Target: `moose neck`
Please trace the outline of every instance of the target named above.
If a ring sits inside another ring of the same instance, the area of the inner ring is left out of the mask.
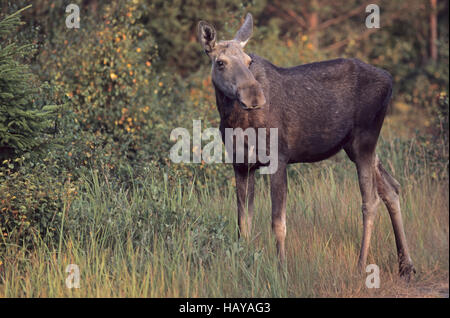
[[[225,121],[231,115],[233,111],[238,110],[239,105],[239,101],[236,99],[232,99],[226,96],[213,82],[214,90],[215,88],[216,100],[216,104],[222,121]]]

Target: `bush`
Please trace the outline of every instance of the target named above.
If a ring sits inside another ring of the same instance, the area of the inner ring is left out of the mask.
[[[57,111],[58,107],[54,105],[39,105],[36,101],[44,88],[42,86],[31,72],[29,66],[21,61],[32,53],[30,45],[23,45],[19,46],[10,36],[20,23],[20,13],[25,9],[22,9],[0,21],[0,37],[2,41],[0,44],[0,160],[8,159],[32,150],[41,150],[46,140],[43,136],[54,124],[55,117],[54,114]]]
[[[60,168],[53,162],[47,159],[37,163],[30,163],[29,154],[12,160],[5,160],[0,167],[0,233],[2,237],[0,241],[0,250],[10,244],[14,244],[28,248],[32,248],[37,241],[42,240],[50,244],[56,242],[60,228],[62,213],[69,208],[70,197],[76,194],[76,189],[70,182],[70,176],[63,176],[58,173]]]
[[[95,162],[100,157],[109,167],[113,167],[118,163],[113,160],[123,156],[131,160],[135,159],[144,141],[151,132],[148,114],[152,101],[164,84],[156,79],[151,65],[157,53],[157,46],[142,26],[137,22],[140,12],[134,4],[113,4],[105,7],[102,17],[102,24],[92,20],[84,22],[87,26],[78,30],[65,30],[57,35],[54,47],[44,49],[39,58],[56,84],[62,86],[70,99],[76,116],[75,121],[79,126],[83,145],[76,144],[66,152],[71,156],[76,156],[78,160],[85,164]],[[93,33],[89,25],[97,25]],[[59,55],[53,54],[54,49],[62,53]],[[67,37],[67,32],[72,32],[71,37]]]

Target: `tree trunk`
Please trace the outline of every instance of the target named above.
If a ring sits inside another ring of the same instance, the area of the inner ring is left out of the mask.
[[[430,12],[430,56],[432,60],[436,61],[438,56],[437,47],[437,0],[430,0],[431,11]]]

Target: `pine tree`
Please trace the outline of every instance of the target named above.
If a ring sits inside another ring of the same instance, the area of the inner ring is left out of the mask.
[[[11,35],[22,23],[20,19],[20,13],[29,7],[26,7],[6,17],[0,21],[0,141],[0,160],[2,160],[16,156],[26,151],[37,150],[42,144],[45,138],[41,138],[43,134],[52,124],[52,120],[58,107],[54,105],[48,105],[40,108],[34,101],[39,91],[39,86],[35,85],[36,80],[28,65],[23,63],[23,59],[31,54],[31,44],[19,45],[11,39]]]

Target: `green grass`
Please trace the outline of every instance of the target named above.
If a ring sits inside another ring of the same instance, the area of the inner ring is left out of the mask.
[[[366,274],[357,272],[356,264],[361,239],[362,223],[360,208],[361,202],[354,166],[341,154],[330,160],[318,164],[292,166],[289,170],[289,188],[287,208],[287,260],[285,268],[280,268],[277,262],[274,238],[271,232],[271,208],[268,179],[258,175],[252,236],[250,241],[237,241],[235,191],[232,178],[225,187],[211,179],[203,188],[169,180],[156,171],[143,180],[136,179],[132,186],[127,188],[112,181],[111,177],[99,175],[93,172],[85,177],[84,190],[66,203],[66,214],[63,226],[65,230],[57,246],[48,246],[41,241],[31,253],[17,246],[10,246],[2,257],[0,269],[0,297],[355,297],[448,296],[449,238],[449,213],[448,180],[439,180],[432,176],[427,164],[419,164],[409,155],[415,146],[405,150],[397,141],[384,142],[379,152],[386,166],[402,184],[401,201],[406,232],[413,260],[418,272],[413,281],[407,284],[397,277],[398,266],[393,233],[388,214],[384,206],[380,206],[372,240],[368,263],[378,264],[381,272],[381,288],[376,290],[365,288]],[[68,289],[65,284],[67,264],[77,264],[81,270],[80,289]]]

